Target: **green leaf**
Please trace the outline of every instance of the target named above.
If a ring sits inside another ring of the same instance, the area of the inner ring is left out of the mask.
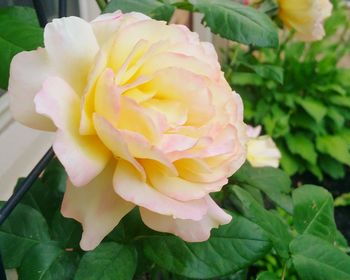
[[[73,279],[77,266],[79,259],[79,255],[74,252],[69,252],[57,247],[53,244],[49,243],[42,243],[38,244],[31,248],[25,256],[21,265],[18,270],[19,279],[42,280],[69,279]]]
[[[350,108],[350,97],[348,96],[330,96],[328,99],[330,102],[336,105],[342,106],[345,107]]]
[[[189,2],[193,4],[195,10],[204,14],[204,21],[210,28],[213,33],[218,34],[222,37],[228,39],[244,44],[262,47],[278,47],[278,40],[277,29],[267,15],[251,7],[239,4],[233,1],[225,0],[189,0]]]
[[[345,193],[339,196],[335,199],[334,204],[335,207],[344,206],[349,206],[350,204],[350,193]]]
[[[350,280],[350,257],[326,241],[310,235],[302,235],[298,237],[291,243],[290,248],[292,255],[292,259],[295,269],[303,280]]]
[[[52,188],[62,193],[64,193],[66,188],[67,176],[67,174],[64,168],[57,158],[54,158],[46,168],[42,177],[42,180],[48,188]]]
[[[321,154],[320,156],[319,165],[323,172],[327,174],[333,178],[334,179],[340,179],[344,177],[345,175],[345,169],[343,164],[329,156]]]
[[[103,12],[105,13],[109,12],[113,12],[119,9],[126,13],[129,12],[134,12],[134,11],[143,13],[155,19],[169,21],[174,13],[175,9],[172,5],[155,0],[127,0],[129,1],[121,0],[111,0],[108,4],[106,8]]]
[[[297,156],[292,155],[283,143],[277,142],[278,148],[280,151],[282,155],[281,161],[280,163],[283,170],[290,176],[294,175],[298,170],[299,168],[299,160],[295,157]]]
[[[273,201],[288,212],[291,213],[293,208],[291,198],[289,194],[291,191],[291,182],[289,177],[286,173],[279,169],[270,167],[254,168],[247,162],[230,178],[230,182],[235,183],[239,185],[248,185],[256,188],[262,191]]]
[[[43,216],[36,210],[26,205],[18,204],[11,214],[0,228],[0,249],[4,262],[5,268],[15,268],[19,267],[24,256],[33,246],[41,242],[50,241],[48,226]]]
[[[345,118],[341,112],[342,111],[340,111],[333,107],[330,107],[328,110],[327,115],[333,122],[336,128],[341,129],[344,125],[345,121]]]
[[[216,229],[212,230],[211,236],[208,241],[199,243],[188,243],[173,235],[169,235],[155,236],[145,239],[143,243],[145,255],[159,266],[171,272],[187,277],[204,279],[218,277],[236,272],[248,266],[266,254],[270,249],[270,243],[267,236],[261,228],[239,215],[235,215],[231,223]]]
[[[82,258],[75,276],[74,280],[93,280],[97,279],[101,280],[118,279],[128,280],[133,278],[136,268],[137,257],[135,248],[129,246],[107,241],[106,243],[102,243],[94,250],[85,254]]]
[[[300,156],[311,164],[315,165],[317,161],[317,155],[313,142],[307,137],[304,134],[300,133],[293,133],[285,136],[286,142],[289,149],[293,154],[296,154]]]
[[[237,72],[235,74],[231,76],[231,84],[241,86],[249,85],[253,85],[258,86],[263,84],[264,82],[262,78],[258,75],[253,73]]]
[[[27,24],[28,24],[39,27],[39,22],[37,18],[37,16],[34,9],[28,7],[16,6],[11,6],[9,7],[5,7],[0,9],[0,17],[5,17],[9,19],[15,20],[22,23]]]
[[[274,273],[267,271],[260,273],[257,278],[256,280],[278,280],[281,279],[277,277]]]
[[[305,185],[293,191],[294,213],[294,225],[297,231],[301,234],[309,234],[317,236],[330,242],[334,242],[336,231],[336,226],[334,218],[333,199],[331,194],[323,188],[311,185]]]
[[[349,145],[346,140],[342,137],[337,135],[327,135],[323,136],[317,137],[316,141],[316,145],[317,149],[321,152],[329,155],[340,162],[349,166],[350,166],[350,160]]]
[[[262,64],[263,65],[255,65],[243,64],[245,65],[252,70],[261,77],[267,79],[275,81],[281,84],[283,84],[283,68],[279,66]]]
[[[60,211],[61,210],[57,210],[51,222],[51,233],[52,239],[58,241],[63,248],[79,248],[79,243],[81,238],[82,232],[82,228],[81,224],[76,221],[72,219],[63,217]]]
[[[291,240],[291,236],[289,232],[286,224],[281,220],[279,216],[267,210],[256,202],[250,194],[241,188],[237,186],[233,186],[233,190],[236,195],[242,203],[244,216],[261,227],[268,235],[273,244],[274,247],[280,256],[284,258],[288,258],[288,245]]]
[[[38,26],[35,13],[32,9],[20,7],[12,7],[8,8],[0,8],[0,59],[2,66],[0,72],[0,88],[7,89],[8,83],[10,63],[14,55],[25,50],[32,50],[43,45],[43,30]]]
[[[217,280],[246,280],[247,278],[247,269],[243,269],[245,270],[241,270],[236,273],[233,274],[225,277],[223,277]],[[183,278],[179,278],[179,280],[183,280]]]
[[[107,236],[108,240],[113,241],[119,243],[127,243],[135,241],[139,236],[143,236],[150,235],[154,234],[154,231],[149,228],[150,227],[145,226],[140,216],[139,209],[136,207],[126,215],[119,223],[116,228],[114,228],[112,232]]]
[[[42,182],[39,178],[32,186],[21,201],[21,203],[29,206],[39,211],[46,219],[47,223],[51,223],[52,218],[55,213],[60,207],[63,195],[63,194],[58,192],[53,186],[48,186],[42,183]],[[21,178],[16,185],[18,185],[22,180]]]
[[[326,109],[325,105],[318,101],[311,98],[299,98],[296,100],[305,111],[318,122],[321,122],[322,120],[325,116],[327,112],[327,107]]]

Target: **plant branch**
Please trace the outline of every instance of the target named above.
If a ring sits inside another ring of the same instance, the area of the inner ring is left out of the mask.
[[[106,8],[107,4],[107,0],[96,0],[96,2],[98,5],[101,11],[102,11]]]

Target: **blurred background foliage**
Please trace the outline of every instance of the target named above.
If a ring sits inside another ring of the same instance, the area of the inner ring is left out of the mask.
[[[343,66],[350,53],[350,24],[348,11],[345,7],[345,1],[333,0],[333,15],[325,22],[326,36],[323,40],[312,43],[305,43],[293,39],[293,32],[285,31],[281,35],[282,39],[278,51],[267,48],[259,49],[237,45],[232,46],[227,52],[225,62],[223,66],[227,79],[231,85],[243,97],[245,108],[245,120],[249,123],[255,125],[262,125],[265,133],[273,137],[282,153],[281,167],[290,175],[302,175],[307,176],[311,173],[315,178],[309,179],[321,182],[324,178],[339,179],[344,178],[350,165],[350,129],[349,125],[350,115],[350,68]]]

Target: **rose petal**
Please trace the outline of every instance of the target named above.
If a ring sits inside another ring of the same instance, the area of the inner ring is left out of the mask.
[[[13,117],[18,121],[27,126],[38,129],[54,131],[55,127],[50,119],[37,113],[35,109],[34,98],[35,94],[41,89],[42,84],[47,77],[52,73],[52,69],[50,67],[46,51],[40,47],[37,51],[22,52],[16,55],[11,62],[9,84],[8,91],[10,98],[10,106]]]
[[[168,197],[162,194],[150,186],[140,178],[135,168],[128,162],[121,160],[118,163],[114,176],[113,182],[115,191],[124,199],[142,207],[146,208],[154,212],[164,215],[185,219],[200,220],[207,211],[207,204],[203,199],[199,200],[194,200],[186,202],[181,202]]]
[[[188,242],[202,242],[207,240],[210,236],[210,232],[212,228],[217,228],[221,225],[227,224],[231,221],[232,217],[226,213],[219,207],[215,203],[209,196],[205,199],[208,206],[208,212],[201,220],[197,221],[186,219],[175,219],[170,216],[161,215],[150,211],[144,208],[140,208],[140,211],[143,222],[149,227],[157,231],[164,232],[172,233],[177,236]]]
[[[103,172],[87,185],[79,188],[74,186],[69,180],[64,197],[61,210],[62,214],[66,217],[75,219],[81,223],[83,227],[83,233],[80,245],[83,250],[93,250],[102,240],[105,236],[113,230],[113,229],[125,215],[136,206],[126,201],[121,198],[114,192],[112,183],[113,173],[115,169],[115,164],[110,163]]]
[[[47,24],[44,31],[44,37],[45,47],[51,64],[54,65],[58,72],[62,74],[61,76],[72,86],[78,95],[82,95],[84,87],[86,86],[86,80],[95,57],[99,49],[98,44],[90,24],[82,19],[77,17],[67,17],[65,18],[55,19],[50,23]]]
[[[216,181],[208,183],[198,182],[194,182],[186,180],[178,176],[176,176],[167,173],[167,170],[164,170],[164,167],[154,163],[150,161],[141,161],[144,167],[148,176],[150,184],[156,189],[160,192],[167,196],[180,201],[187,201],[204,198],[209,192],[218,191],[229,181],[225,178],[220,178]]]
[[[80,104],[78,96],[68,84],[58,77],[51,77],[45,81],[41,90],[36,96],[34,100],[37,112],[50,118],[54,122],[58,129],[57,136],[53,148],[57,156],[64,166],[71,181],[77,186],[85,185],[100,173],[104,168],[110,156],[110,152],[105,147],[96,136],[82,136],[78,133],[80,114]]]
[[[155,98],[163,100],[171,100],[180,102],[186,108],[188,108],[187,120],[186,125],[202,125],[207,123],[214,113],[211,99],[211,95],[207,87],[206,82],[203,76],[200,76],[181,68],[168,68],[157,72],[152,80],[148,83],[144,85],[145,88],[150,90],[154,89],[158,90]],[[177,82],[181,80],[181,83]]]
[[[104,144],[115,156],[123,159],[131,163],[141,174],[143,179],[145,179],[146,175],[143,168],[130,152],[128,148],[127,143],[124,139],[122,134],[116,129],[105,119],[97,114],[94,114],[94,122],[97,133],[99,137]]]

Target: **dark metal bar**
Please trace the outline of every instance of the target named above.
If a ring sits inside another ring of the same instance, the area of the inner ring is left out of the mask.
[[[67,0],[59,0],[59,18],[64,17],[68,16],[67,15]]]
[[[42,3],[41,0],[32,0],[34,8],[36,12],[39,22],[40,26],[44,28],[47,23],[47,18],[45,14],[44,8]]]
[[[9,199],[3,206],[0,210],[0,227],[6,219],[17,205],[32,185],[48,164],[54,156],[54,152],[52,148],[50,148],[30,173],[22,182],[18,187],[17,190]]]
[[[3,268],[3,263],[1,257],[1,253],[0,256],[0,280],[6,280],[6,276],[4,266]]]

